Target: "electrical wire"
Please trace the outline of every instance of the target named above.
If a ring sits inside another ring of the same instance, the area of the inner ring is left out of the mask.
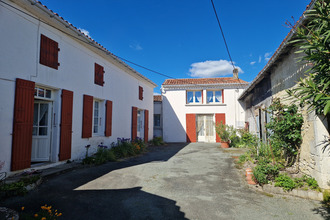
[[[234,70],[235,68],[235,67],[229,51],[229,50],[226,40],[225,36],[223,32],[222,25],[221,27],[220,21],[218,17],[218,15],[214,5],[213,0],[211,0],[211,1],[213,8],[218,24],[219,27],[224,41],[224,43],[226,47],[227,52],[230,59],[231,63],[233,67]]]

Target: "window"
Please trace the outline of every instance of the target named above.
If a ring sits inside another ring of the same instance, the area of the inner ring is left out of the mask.
[[[202,91],[187,91],[187,101],[188,105],[190,103],[202,103]]]
[[[51,99],[52,97],[51,92],[52,94],[51,90],[39,87],[35,87],[34,93],[34,97],[37,98]]]
[[[154,126],[156,127],[160,127],[161,126],[160,123],[160,114],[154,114]]]
[[[94,80],[95,85],[96,84],[102,86],[104,85],[104,67],[96,63],[95,64]]]
[[[93,134],[100,135],[102,135],[104,131],[102,126],[102,104],[103,102],[99,100],[94,100],[93,109]]]
[[[139,100],[143,100],[143,87],[139,86]]]
[[[218,90],[214,90],[216,91],[207,91],[207,103],[223,103],[222,95],[222,91]]]
[[[58,69],[58,67],[60,64],[58,62],[58,53],[60,50],[58,47],[58,43],[55,41],[41,34],[40,47],[40,64],[47,66],[51,68]]]

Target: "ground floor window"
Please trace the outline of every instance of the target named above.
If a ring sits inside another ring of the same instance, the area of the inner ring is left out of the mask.
[[[160,127],[161,126],[160,121],[160,114],[154,114],[154,126],[156,127]]]
[[[104,117],[102,117],[103,113],[103,101],[101,100],[94,99],[93,104],[93,134],[96,135],[102,135],[102,133],[104,130],[103,125],[103,121],[102,121]]]

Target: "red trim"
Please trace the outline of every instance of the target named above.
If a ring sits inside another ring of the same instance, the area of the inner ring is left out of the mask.
[[[146,144],[148,142],[148,138],[149,126],[148,128],[149,122],[149,112],[150,111],[146,110],[143,112],[145,113],[144,118],[144,140]]]
[[[61,117],[61,121],[60,148],[59,159],[60,161],[65,160],[71,159],[72,134],[72,122],[73,102],[73,93],[72,91],[64,90],[63,88],[62,93],[62,98]]]
[[[11,170],[14,171],[29,168],[31,165],[32,138],[33,121],[34,109],[34,92],[35,84],[34,82],[21,79],[17,79],[16,82],[15,98],[14,111],[13,129],[12,142],[12,151]]]
[[[133,142],[136,139],[137,135],[137,107],[132,107],[132,132],[131,137]]]
[[[83,120],[82,131],[82,138],[88,138],[92,137],[92,130],[93,112],[93,96],[85,95],[83,97],[83,117],[82,122]]]
[[[106,103],[106,113],[105,130],[105,136],[109,137],[110,136],[112,135],[112,101],[107,100]]]
[[[197,138],[196,137],[196,115],[194,114],[186,114],[186,141],[189,142],[196,142]]]
[[[226,124],[225,115],[224,113],[217,113],[219,114],[215,114],[215,121],[216,125],[220,124],[222,122],[224,124]],[[220,142],[221,141],[220,137],[216,134],[216,142]]]

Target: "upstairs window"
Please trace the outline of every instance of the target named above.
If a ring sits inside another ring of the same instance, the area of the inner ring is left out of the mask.
[[[221,93],[224,93],[220,90],[217,90],[213,91],[207,91],[207,103],[223,103],[223,94]]]
[[[60,50],[58,47],[58,43],[55,41],[41,34],[40,47],[40,64],[47,66],[51,68],[58,69],[58,67],[60,64],[58,62],[58,53]]]
[[[139,86],[139,100],[143,100],[143,87]]]
[[[103,110],[102,103],[104,103],[100,100],[95,100],[94,98],[93,113],[93,134],[98,136],[98,135],[102,136],[104,133],[102,122],[102,114]]]
[[[102,86],[104,85],[104,67],[96,63],[95,62],[95,67],[94,82],[96,84]]]
[[[202,101],[202,91],[187,91],[187,102],[188,104],[193,103],[200,103],[201,105]]]

